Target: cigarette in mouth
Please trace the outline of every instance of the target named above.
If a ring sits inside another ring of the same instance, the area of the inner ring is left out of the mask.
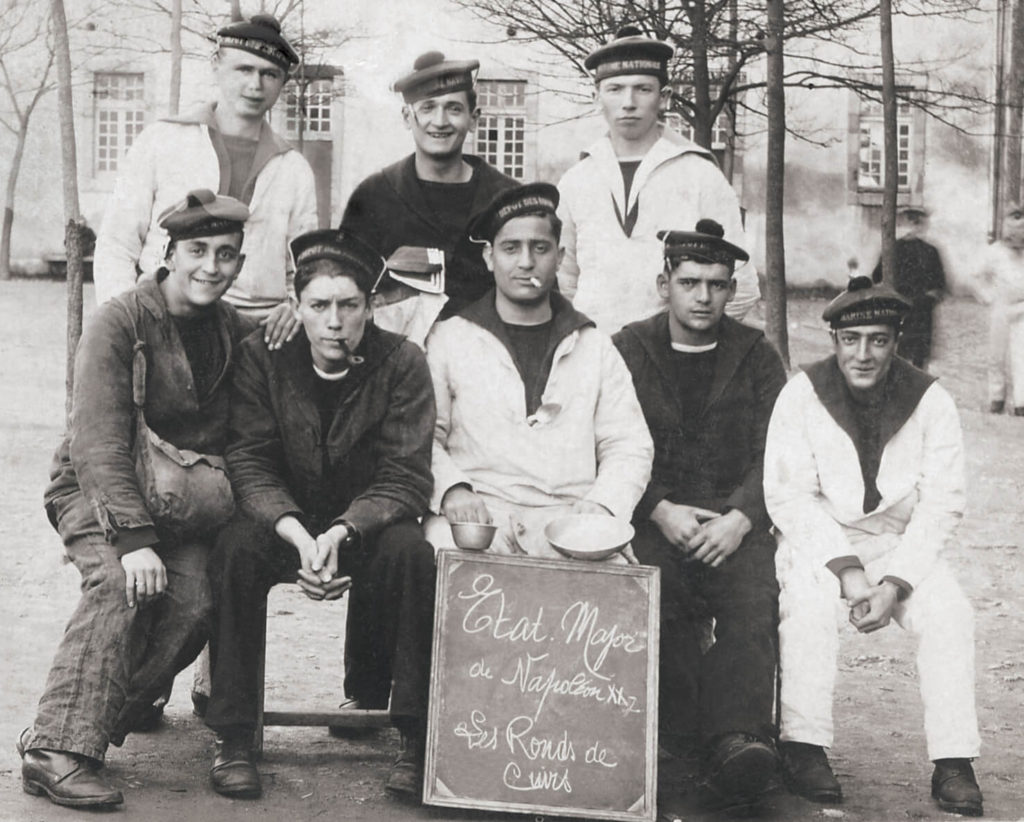
[[[541,281],[535,277],[530,277],[528,282],[536,288],[540,288],[542,285]]]

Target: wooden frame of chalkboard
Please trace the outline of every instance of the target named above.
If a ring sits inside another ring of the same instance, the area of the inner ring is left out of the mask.
[[[652,567],[514,557],[444,550],[438,552],[438,578],[423,802],[431,805],[617,820],[656,820],[658,651],[660,571]]]

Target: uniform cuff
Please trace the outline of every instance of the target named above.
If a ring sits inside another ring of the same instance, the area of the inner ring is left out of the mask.
[[[858,568],[863,570],[863,565],[860,559],[855,555],[847,555],[834,558],[825,564],[832,573],[838,577],[841,572],[849,568]]]
[[[882,582],[888,581],[895,585],[900,589],[898,593],[898,601],[902,601],[913,592],[913,586],[908,582],[898,577],[891,575],[882,576]]]
[[[118,531],[113,542],[118,558],[126,554],[144,547],[152,547],[157,545],[159,541],[155,528],[151,526],[145,526],[137,528],[127,529]]]

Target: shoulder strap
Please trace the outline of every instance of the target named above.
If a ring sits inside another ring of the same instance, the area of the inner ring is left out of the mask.
[[[147,367],[145,355],[146,344],[140,339],[135,315],[125,300],[116,296],[113,300],[120,305],[129,319],[135,339],[133,348],[132,379],[133,404],[139,412],[140,417],[145,404]]]
[[[146,378],[147,368],[144,350],[146,344],[137,339],[133,348],[132,380],[133,402],[138,411],[142,412],[145,403],[146,389]]]

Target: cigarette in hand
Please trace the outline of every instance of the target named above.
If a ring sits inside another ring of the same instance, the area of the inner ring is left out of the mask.
[[[529,280],[530,284],[536,288],[540,288],[542,286],[542,282],[536,277],[530,277]]]

